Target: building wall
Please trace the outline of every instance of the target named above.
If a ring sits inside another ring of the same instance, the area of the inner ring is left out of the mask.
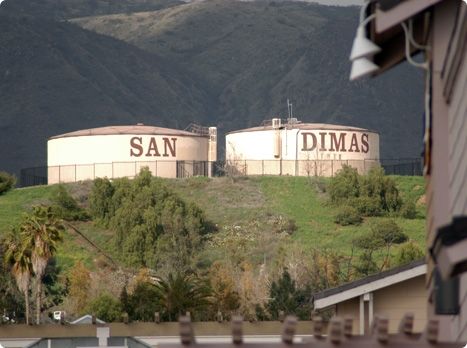
[[[460,5],[453,2],[444,9],[440,22],[445,24],[447,17],[455,18],[452,14],[457,10],[458,22],[454,31],[450,33],[451,40],[447,51],[441,76],[442,78],[443,94],[448,112],[448,157],[449,165],[447,173],[448,177],[450,217],[467,216],[467,53],[466,34],[467,28],[467,5]],[[460,276],[460,314],[451,318],[452,338],[463,342],[467,341],[467,272]],[[454,77],[451,83],[449,74]],[[446,115],[436,115],[441,118]],[[455,56],[460,57],[456,62]]]
[[[454,216],[467,215],[467,63],[467,58],[465,45],[466,39],[465,32],[459,32],[466,24],[466,5],[454,0],[448,0],[436,5],[433,14],[433,24],[430,44],[433,48],[430,56],[432,63],[432,161],[431,173],[427,178],[427,199],[428,219],[427,223],[428,237],[428,248],[432,243],[438,229],[444,225],[449,224]],[[460,276],[460,314],[455,316],[435,316],[434,303],[429,303],[428,312],[430,317],[439,319],[441,324],[441,340],[455,340],[463,342],[467,341],[467,273]],[[428,288],[433,291],[433,274],[434,264],[430,258],[427,282]],[[455,77],[450,80],[450,75]],[[452,58],[457,55],[457,59]]]
[[[374,316],[381,315],[385,315],[389,320],[389,333],[396,333],[400,322],[406,313],[414,313],[415,318],[414,327],[414,332],[421,332],[425,328],[427,320],[427,308],[425,280],[425,276],[420,276],[384,288],[373,292],[373,306]],[[337,315],[341,317],[351,317],[355,320],[353,328],[354,334],[358,334],[360,325],[360,317],[359,313],[360,299],[357,297],[341,303],[336,306]],[[365,317],[368,317],[368,309],[366,309]]]
[[[249,175],[309,175],[332,176],[346,164],[357,168],[362,174],[379,162],[379,135],[373,132],[357,130],[313,129],[269,129],[267,130],[247,131],[228,134],[226,138],[226,161],[244,174]]]
[[[359,333],[360,322],[359,309],[359,297],[357,297],[340,303],[336,305],[336,315],[342,318],[353,318],[353,334],[358,335]]]
[[[142,135],[120,134],[116,135],[104,135],[65,137],[48,140],[48,183],[68,182],[91,179],[98,177],[116,178],[121,177],[131,177],[138,173],[142,167],[148,167],[154,175],[165,177],[176,177],[177,169],[177,161],[187,161],[184,169],[192,175],[196,173],[194,161],[208,161],[209,137],[160,135]]]
[[[398,329],[400,321],[406,313],[410,312],[414,314],[415,319],[414,324],[414,332],[421,332],[425,328],[427,320],[427,293],[425,285],[425,276],[420,276],[379,290],[374,293],[374,312],[386,315],[389,319],[389,330],[395,333]]]

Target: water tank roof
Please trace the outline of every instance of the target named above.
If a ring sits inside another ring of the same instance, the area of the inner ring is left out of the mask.
[[[50,139],[54,139],[70,137],[86,136],[107,135],[120,135],[129,134],[134,135],[158,135],[181,136],[190,136],[199,137],[200,135],[190,132],[182,130],[172,129],[153,126],[149,126],[139,123],[136,125],[110,126],[80,130],[51,137]]]
[[[350,126],[330,124],[320,123],[296,123],[292,124],[282,124],[281,128],[291,129],[308,130],[326,130],[347,131],[364,131],[377,133],[377,132],[362,128]],[[275,129],[270,125],[264,125],[266,126],[261,126],[238,130],[227,133],[227,134],[231,134],[245,132],[265,131]]]

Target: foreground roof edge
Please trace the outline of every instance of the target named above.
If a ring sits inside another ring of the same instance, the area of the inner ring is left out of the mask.
[[[313,300],[316,309],[321,309],[344,301],[355,297],[367,292],[369,292],[395,284],[402,281],[414,278],[421,275],[426,274],[426,261],[422,259],[379,273],[354,281],[342,285],[334,288],[329,289],[313,294]],[[402,277],[394,277],[401,274],[404,273]],[[385,280],[384,283],[380,281]]]

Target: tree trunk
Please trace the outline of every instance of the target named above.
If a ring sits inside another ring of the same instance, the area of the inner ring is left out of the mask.
[[[37,285],[36,304],[36,324],[38,325],[40,324],[41,310],[41,297],[42,287],[42,283],[40,278],[38,278],[37,281]]]
[[[30,310],[28,290],[27,289],[24,293],[25,299],[25,314],[26,324],[30,325],[29,324],[29,318],[30,314],[29,312]]]

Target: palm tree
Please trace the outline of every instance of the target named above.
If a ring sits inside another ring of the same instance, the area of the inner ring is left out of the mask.
[[[62,241],[61,233],[65,228],[63,224],[53,213],[51,207],[37,206],[33,208],[32,214],[26,216],[20,227],[22,240],[24,247],[31,250],[31,258],[32,266],[36,279],[36,324],[40,324],[40,319],[42,300],[42,278],[45,272],[46,267],[50,259],[56,252],[58,242]]]
[[[161,306],[164,310],[165,317],[170,321],[178,318],[178,316],[183,315],[188,311],[192,313],[197,311],[206,309],[209,303],[210,289],[205,283],[194,277],[187,274],[181,273],[174,274],[170,273],[166,280],[160,280],[156,287]]]
[[[5,264],[9,267],[11,267],[11,271],[14,277],[19,290],[24,294],[25,300],[25,312],[26,323],[29,324],[30,311],[29,298],[29,290],[32,273],[31,255],[30,250],[26,248],[21,242],[19,235],[16,230],[11,230],[3,242],[3,245],[5,249],[4,260]]]

